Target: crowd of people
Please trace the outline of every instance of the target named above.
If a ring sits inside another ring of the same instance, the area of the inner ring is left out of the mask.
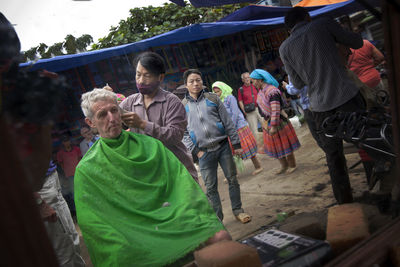
[[[253,175],[271,171],[264,169],[257,156],[261,152],[277,160],[280,165],[273,175],[290,174],[297,170],[294,152],[300,148],[300,142],[284,108],[291,104],[296,115],[304,118],[317,144],[325,153],[334,195],[338,204],[351,203],[353,199],[341,138],[327,138],[321,130],[321,123],[329,116],[339,111],[365,111],[366,105],[359,83],[348,71],[353,70],[361,81],[374,90],[378,90],[383,86],[373,68],[384,61],[383,55],[360,35],[346,30],[330,18],[322,18],[312,21],[305,8],[292,8],[284,18],[291,35],[281,44],[280,54],[288,78],[280,83],[266,70],[257,68],[241,74],[243,84],[237,91],[237,100],[232,89],[225,81],[215,81],[209,89],[204,87],[201,70],[188,68],[183,74],[184,85],[179,88],[179,96],[160,88],[166,73],[164,59],[155,52],[145,52],[138,55],[133,62],[138,93],[126,96],[114,93],[111,87],[96,88],[82,95],[81,106],[87,126],[81,126],[82,142],[72,145],[70,136],[61,136],[62,145],[51,161],[51,152],[43,161],[48,167],[35,187],[33,197],[36,202],[59,264],[63,266],[85,266],[79,252],[79,237],[73,223],[78,223],[89,251],[92,263],[96,266],[162,265],[172,263],[194,250],[219,241],[232,239],[223,224],[224,214],[218,189],[218,166],[220,166],[227,181],[232,212],[236,219],[244,225],[253,219],[242,207],[241,193],[234,157],[244,160],[250,159],[254,167]],[[263,129],[261,147],[257,140],[259,128]],[[199,185],[199,177],[204,181],[205,194]]]

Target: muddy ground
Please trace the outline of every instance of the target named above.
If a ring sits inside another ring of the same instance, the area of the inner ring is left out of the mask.
[[[241,189],[242,202],[244,210],[252,216],[252,221],[244,225],[236,220],[232,213],[228,191],[228,184],[224,183],[224,177],[221,169],[219,169],[219,187],[224,213],[224,224],[234,240],[240,240],[272,227],[276,227],[285,231],[295,233],[297,225],[311,219],[319,222],[320,227],[310,234],[320,239],[324,239],[327,209],[336,204],[332,190],[324,153],[317,145],[305,124],[295,130],[302,145],[295,153],[298,169],[290,174],[274,175],[273,170],[279,168],[279,162],[263,154],[257,154],[264,171],[254,176],[252,174],[254,168],[250,159],[244,162],[245,169],[238,177]],[[370,199],[364,171],[361,164],[349,171],[351,184],[356,201],[362,202],[370,224],[370,232],[374,232],[389,222],[391,219],[388,213],[384,214],[380,213],[376,205]],[[360,160],[358,153],[346,154],[348,168]],[[277,222],[277,213],[285,212],[291,216],[281,222]],[[84,243],[82,254],[91,267]],[[259,133],[258,139],[262,141],[262,133]],[[204,184],[201,178],[201,185],[204,190]],[[374,189],[372,193],[378,190]]]
[[[317,145],[309,131],[307,125],[305,124],[295,130],[302,145],[295,153],[298,169],[290,174],[274,175],[273,170],[279,168],[279,162],[262,153],[257,155],[264,169],[262,173],[255,176],[251,175],[254,168],[250,160],[244,161],[245,167],[244,172],[239,174],[239,181],[241,188],[243,208],[253,217],[251,222],[243,225],[235,219],[231,212],[230,202],[227,187],[223,180],[219,178],[219,186],[225,217],[223,222],[234,239],[239,240],[263,229],[273,226],[278,228],[287,222],[295,225],[296,219],[301,220],[305,217],[314,217],[319,218],[321,229],[325,232],[327,209],[336,204],[332,190],[324,153]],[[378,194],[379,184],[371,191],[368,190],[365,173],[361,163],[349,171],[350,180],[355,200],[363,204],[365,213],[369,220],[371,233],[375,231],[390,221],[389,213],[380,213],[377,207],[375,199],[372,195]],[[352,166],[360,160],[358,153],[346,154],[348,168]],[[294,216],[282,222],[277,222],[277,215],[280,211]],[[262,134],[259,132],[258,141],[262,140]],[[223,177],[221,170],[218,174]],[[290,227],[284,229],[290,231]]]

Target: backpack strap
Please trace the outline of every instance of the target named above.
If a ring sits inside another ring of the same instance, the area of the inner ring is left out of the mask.
[[[214,104],[218,104],[218,100],[219,98],[216,94],[207,92],[204,92],[204,97],[208,99],[214,103]]]

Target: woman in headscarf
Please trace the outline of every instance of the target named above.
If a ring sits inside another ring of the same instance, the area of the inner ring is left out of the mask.
[[[255,175],[259,173],[263,170],[256,156],[257,152],[257,144],[255,138],[250,129],[247,122],[244,117],[237,104],[237,100],[232,94],[232,88],[228,85],[222,82],[218,81],[212,85],[213,92],[219,96],[232,120],[237,130],[243,152],[242,151],[241,158],[244,160],[250,158],[255,168],[252,174]]]
[[[255,69],[250,76],[255,87],[260,90],[257,99],[257,103],[260,110],[266,121],[267,122],[263,125],[264,147],[265,152],[270,156],[279,160],[281,167],[275,174],[292,173],[296,168],[296,162],[293,152],[299,148],[300,144],[295,131],[292,126],[285,113],[281,109],[283,102],[280,90],[277,88],[279,84],[271,74],[264,70],[259,69]]]

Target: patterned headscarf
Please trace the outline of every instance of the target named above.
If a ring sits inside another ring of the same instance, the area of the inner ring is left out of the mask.
[[[117,97],[117,102],[120,103],[127,98],[122,94],[116,93]]]
[[[276,80],[271,74],[264,70],[260,69],[255,69],[250,75],[250,77],[254,79],[263,80],[263,81],[276,87],[279,87],[279,83]]]
[[[220,89],[222,92],[220,98],[222,102],[223,102],[226,97],[232,94],[232,90],[233,91],[231,87],[223,82],[218,81],[212,84],[212,88],[216,87]]]

